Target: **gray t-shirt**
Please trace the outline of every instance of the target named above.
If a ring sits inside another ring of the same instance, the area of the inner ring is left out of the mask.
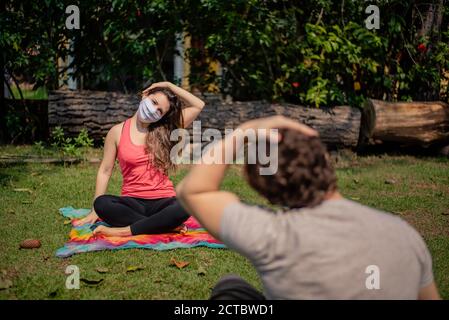
[[[346,199],[326,201],[314,208],[297,209],[286,212],[274,212],[255,206],[251,206],[241,203],[233,203],[226,207],[221,220],[220,235],[225,244],[249,259],[255,267],[262,281],[265,295],[270,299],[416,299],[420,288],[429,285],[433,280],[431,256],[423,239],[408,223],[396,216],[360,204]]]

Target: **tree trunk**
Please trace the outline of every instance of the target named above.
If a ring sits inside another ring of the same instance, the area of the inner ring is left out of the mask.
[[[88,129],[89,136],[97,141],[101,141],[106,135],[109,129],[114,125],[132,116],[137,109],[139,103],[139,99],[137,95],[129,95],[112,92],[82,91],[74,91],[58,90],[49,93],[48,112],[48,119],[50,131],[57,126],[61,126],[69,137],[76,135],[84,128]]]
[[[371,143],[379,140],[385,142],[394,142],[409,145],[416,145],[427,146],[434,143],[439,142],[449,141],[449,105],[442,102],[401,102],[393,103],[377,100],[368,99],[363,109],[361,135],[361,139],[360,144]]]
[[[346,147],[353,148],[357,146],[359,136],[361,113],[359,109],[344,106],[327,109],[308,108],[296,105],[284,104],[272,104],[261,101],[238,102],[226,103],[217,96],[205,94],[202,98],[206,101],[206,106],[197,119],[201,121],[201,131],[211,128],[219,129],[224,134],[226,129],[233,129],[243,122],[248,120],[277,114],[281,114],[300,121],[318,130],[324,143],[330,148],[339,147]],[[90,136],[97,141],[101,141],[111,127],[136,113],[140,98],[136,95],[128,95],[119,93],[84,91],[54,91],[49,93],[48,116],[50,130],[56,126],[61,126],[68,135],[76,135],[83,128],[87,128]]]
[[[437,9],[435,15],[435,22],[433,26],[433,30],[434,36],[435,36],[437,41],[440,41],[441,37],[441,27],[443,19],[444,1],[445,0],[439,0],[438,3]]]
[[[281,114],[301,122],[315,129],[319,132],[321,140],[327,145],[329,149],[345,147],[346,148],[355,148],[358,143],[361,121],[361,113],[360,109],[347,106],[339,106],[332,108],[310,108],[296,105],[284,104],[276,104],[271,106],[275,110],[276,114]]]
[[[418,37],[424,37],[428,36],[428,35],[432,29],[433,22],[435,17],[435,8],[434,4],[428,4],[428,8],[425,15],[423,15],[424,22],[423,20],[420,31],[418,33]]]

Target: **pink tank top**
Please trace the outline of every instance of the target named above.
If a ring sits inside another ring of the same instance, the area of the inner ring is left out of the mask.
[[[155,167],[149,161],[149,154],[147,153],[145,145],[135,145],[131,140],[130,132],[131,120],[129,117],[125,122],[123,127],[119,144],[117,157],[119,162],[123,178],[123,182],[122,186],[121,195],[147,199],[153,199],[171,197],[177,196],[172,183],[167,176]]]

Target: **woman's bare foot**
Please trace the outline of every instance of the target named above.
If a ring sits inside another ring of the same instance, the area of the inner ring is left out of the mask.
[[[99,225],[93,232],[93,235],[96,236],[102,235],[107,236],[124,237],[133,235],[131,233],[130,227],[121,227],[119,228],[107,227],[103,225]]]
[[[95,211],[93,209],[87,216],[74,222],[74,226],[81,226],[87,224],[94,224],[99,218]]]
[[[183,223],[183,224],[175,228],[174,231],[182,234],[185,234],[188,230],[187,226]]]

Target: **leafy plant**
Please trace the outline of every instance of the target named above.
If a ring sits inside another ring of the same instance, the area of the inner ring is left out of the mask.
[[[75,139],[74,141],[77,146],[80,147],[86,148],[93,147],[93,139],[89,138],[87,129],[85,128],[83,128]]]
[[[62,128],[63,127],[58,126],[56,127],[55,127],[51,133],[51,139],[52,141],[51,146],[55,148],[62,148],[66,142],[66,140],[64,132]]]
[[[365,26],[367,2],[362,0],[338,2],[328,0],[314,1],[302,1],[300,5],[290,1],[222,1],[204,0],[187,10],[191,17],[202,16],[200,20],[186,18],[186,27],[191,34],[203,41],[206,50],[199,55],[196,49],[189,52],[192,62],[200,61],[205,56],[219,61],[224,69],[222,75],[215,78],[208,76],[201,78],[198,72],[207,75],[207,66],[197,69],[190,82],[214,80],[222,91],[242,100],[254,99],[285,100],[318,107],[345,104],[360,106],[366,97],[391,100],[448,100],[447,87],[441,85],[448,79],[449,61],[449,33],[442,28],[449,23],[449,7],[441,5],[442,1],[405,1],[393,0],[375,2],[381,13],[381,22],[379,30],[368,30]],[[432,12],[436,15],[430,30],[425,20]]]
[[[185,54],[191,63],[190,84],[203,90],[219,90],[239,100],[265,99],[270,100],[284,100],[318,107],[345,104],[357,106],[367,97],[390,100],[447,100],[449,95],[446,83],[449,79],[449,32],[446,27],[449,22],[449,8],[440,0],[423,1],[381,0],[375,2],[380,11],[380,30],[368,30],[365,26],[367,0],[342,1],[320,0],[289,1],[241,0],[218,1],[214,0],[188,1],[161,0],[151,1],[129,0],[106,0],[93,4],[87,1],[78,2],[82,17],[81,30],[68,30],[65,26],[67,1],[47,0],[30,1],[9,1],[1,15],[2,32],[0,36],[0,43],[6,57],[5,69],[8,74],[50,89],[59,87],[60,73],[68,69],[58,69],[58,59],[72,56],[73,76],[82,77],[84,89],[135,91],[140,89],[145,81],[172,80],[172,58],[175,51],[175,35],[190,35],[193,44]],[[223,68],[219,75],[210,66],[216,60]],[[73,46],[63,45],[69,42],[73,40]]]
[[[93,139],[89,138],[88,134],[87,129],[83,128],[80,132],[75,138],[69,137],[65,137],[64,131],[59,125],[52,130],[51,137],[52,142],[51,146],[62,151],[64,155],[74,156],[77,157],[81,157],[84,151],[88,148],[93,147]]]
[[[44,142],[42,141],[38,141],[34,143],[33,148],[37,154],[41,155],[44,154],[45,148]]]

